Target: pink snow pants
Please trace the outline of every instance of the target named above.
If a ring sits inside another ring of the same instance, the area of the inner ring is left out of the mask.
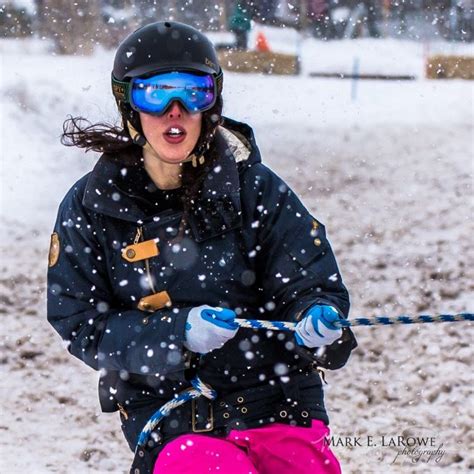
[[[262,427],[238,431],[233,429],[224,439],[198,434],[190,434],[182,435],[167,444],[160,453],[155,464],[153,474],[200,474],[209,473],[232,474],[293,474],[297,473],[326,474],[340,474],[341,470],[339,462],[324,440],[329,436],[329,429],[321,420],[312,420],[312,427],[301,427],[275,423]]]

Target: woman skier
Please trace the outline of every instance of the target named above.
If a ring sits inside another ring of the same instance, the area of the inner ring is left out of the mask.
[[[348,316],[349,300],[323,225],[311,215],[288,185],[262,162],[251,127],[222,116],[223,75],[213,45],[202,33],[187,25],[172,21],[149,24],[129,35],[117,49],[112,74],[112,88],[124,126],[94,125],[78,117],[65,122],[63,143],[103,153],[93,170],[73,185],[61,203],[50,246],[48,276],[48,320],[67,343],[69,352],[99,372],[99,396],[103,412],[120,412],[124,435],[134,454],[133,473],[255,473],[340,473],[339,463],[325,441],[329,428],[318,367],[338,368],[344,365],[356,343],[349,328],[337,329],[332,322]],[[145,424],[161,406],[186,391],[197,378],[216,392],[214,399],[202,396],[171,410],[140,444]],[[237,318],[298,322],[295,333],[238,328]]]

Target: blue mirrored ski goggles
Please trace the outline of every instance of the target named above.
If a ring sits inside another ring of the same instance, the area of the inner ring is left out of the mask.
[[[163,115],[173,100],[181,103],[189,113],[203,112],[212,108],[216,101],[216,80],[211,74],[198,74],[190,72],[176,72],[160,73],[146,78],[140,77],[133,78],[129,84],[112,79],[114,95],[120,94],[125,101],[129,103],[134,110],[153,115]]]

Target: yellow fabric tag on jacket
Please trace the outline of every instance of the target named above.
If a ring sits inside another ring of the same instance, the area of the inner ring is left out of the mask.
[[[166,291],[162,291],[142,298],[141,299],[138,304],[138,309],[145,311],[155,311],[163,308],[166,306],[171,306],[172,303],[168,293]]]
[[[135,262],[154,257],[159,255],[159,249],[155,240],[149,240],[135,244],[130,245],[122,249],[122,258],[129,262]]]
[[[49,267],[53,267],[58,262],[60,251],[60,244],[59,235],[55,232],[51,235],[49,252],[48,259],[48,263]]]

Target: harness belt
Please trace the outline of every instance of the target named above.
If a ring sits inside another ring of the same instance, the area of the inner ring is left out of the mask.
[[[161,411],[166,404],[151,416],[140,435],[136,450],[145,447],[149,449],[176,436],[187,433],[208,433],[212,435],[228,434],[231,429],[242,429],[261,426],[268,423],[277,422],[309,427],[312,419],[317,418],[328,424],[329,420],[325,411],[320,379],[313,368],[312,372],[307,371],[289,375],[289,381],[276,380],[262,386],[248,388],[212,399],[202,396],[187,399],[191,402],[186,404],[184,398],[180,405],[174,406],[173,411],[158,419],[156,415]],[[188,393],[195,390],[194,386],[181,393]]]

